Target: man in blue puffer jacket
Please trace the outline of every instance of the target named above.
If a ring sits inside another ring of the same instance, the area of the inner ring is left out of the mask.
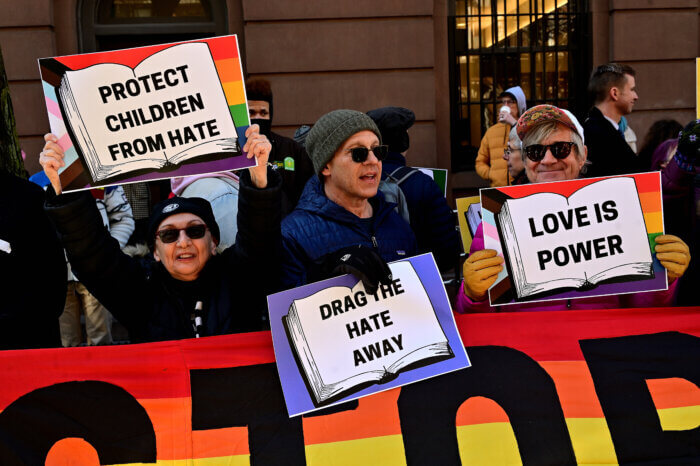
[[[372,119],[364,113],[352,110],[335,110],[321,117],[312,128],[306,140],[306,148],[317,176],[311,178],[305,187],[297,207],[282,223],[283,249],[284,253],[282,281],[284,286],[290,288],[338,274],[352,272],[364,281],[366,289],[376,287],[378,281],[384,281],[390,274],[384,262],[406,258],[416,253],[416,240],[411,228],[394,210],[394,204],[387,202],[378,190],[383,161],[389,149],[381,144],[381,134]]]

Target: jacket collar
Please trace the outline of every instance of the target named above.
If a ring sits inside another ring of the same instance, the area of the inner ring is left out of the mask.
[[[323,189],[323,186],[318,176],[313,176],[307,183],[297,206],[298,209],[307,211],[312,213],[340,223],[349,224],[355,224],[360,219],[354,214],[327,198]],[[386,201],[382,192],[378,190],[377,195],[369,200],[372,205],[374,212],[374,223],[376,224],[383,220],[392,210],[396,205]]]

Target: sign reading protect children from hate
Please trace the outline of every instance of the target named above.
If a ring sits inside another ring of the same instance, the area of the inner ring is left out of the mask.
[[[490,304],[510,304],[518,302],[566,299],[661,290],[667,289],[666,271],[657,260],[653,251],[654,237],[663,233],[660,173],[653,173],[486,189],[481,190],[484,239],[486,249],[495,249],[505,260],[505,268],[489,291]]]
[[[114,51],[40,59],[39,63],[51,130],[59,139],[59,143],[64,150],[66,166],[59,171],[64,192],[100,186],[216,172],[248,167],[256,163],[244,157],[241,149],[245,132],[249,122],[236,35],[215,38]]]
[[[432,255],[426,254],[390,264],[393,276],[391,284],[381,285],[375,294],[368,293],[360,280],[351,275],[346,275],[268,296],[270,322],[277,365],[289,415],[294,416],[470,366],[470,364],[457,330],[445,289]]]

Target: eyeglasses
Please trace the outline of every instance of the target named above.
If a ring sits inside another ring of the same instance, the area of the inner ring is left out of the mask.
[[[381,161],[385,159],[388,153],[388,145],[380,145],[369,149],[365,147],[356,147],[347,150],[351,152],[352,160],[357,163],[364,163],[367,159],[369,155],[369,151],[371,150],[379,161]]]
[[[508,156],[510,156],[513,152],[522,150],[519,148],[511,148],[510,146],[506,146],[506,147],[504,150],[504,154]]]
[[[548,149],[555,158],[559,160],[564,159],[568,157],[574,144],[573,142],[565,142],[558,142],[548,145],[541,145],[537,144],[528,146],[523,149],[523,154],[528,158],[534,162],[540,162],[545,156]]]
[[[499,99],[497,102],[498,105],[507,105],[516,104],[517,102],[511,99]]]
[[[191,239],[200,239],[204,236],[208,228],[205,224],[197,224],[181,229],[174,228],[161,230],[156,233],[156,236],[164,243],[173,243],[180,237],[180,231],[184,230],[187,236]]]

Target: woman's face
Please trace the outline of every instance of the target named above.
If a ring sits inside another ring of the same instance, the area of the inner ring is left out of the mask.
[[[503,157],[507,164],[509,173],[512,179],[520,174],[524,169],[524,165],[522,157],[522,153],[521,149],[514,148],[514,144],[509,140],[505,151]]]
[[[210,258],[215,254],[216,242],[207,228],[204,237],[194,239],[190,238],[184,230],[188,227],[198,225],[205,225],[204,221],[198,216],[191,213],[180,213],[169,216],[159,224],[158,231],[170,229],[179,229],[178,236],[174,242],[165,243],[157,236],[155,240],[154,255],[156,260],[161,262],[173,278],[183,281],[191,281],[197,278]]]

